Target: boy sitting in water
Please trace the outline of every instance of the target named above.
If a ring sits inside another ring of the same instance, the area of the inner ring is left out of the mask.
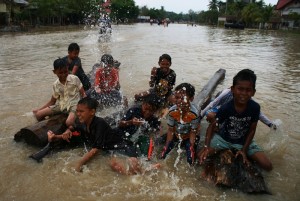
[[[199,116],[198,115],[199,113],[195,106],[192,103],[194,97],[195,91],[195,87],[188,83],[182,83],[175,88],[174,97],[175,101],[175,105],[170,108],[167,118],[168,127],[166,144],[163,149],[161,156],[164,159],[171,150],[173,149],[175,141],[178,141],[184,145],[186,150],[187,161],[190,165],[194,163],[195,153],[195,147],[196,135],[200,128]]]
[[[108,54],[104,54],[101,58],[102,66],[96,69],[94,83],[94,88],[90,89],[87,93],[88,96],[97,99],[101,106],[109,106],[120,105],[122,101],[122,96],[120,91],[119,75],[119,71],[118,69],[114,67],[114,60],[112,56]]]
[[[118,128],[120,132],[124,137],[126,139],[132,140],[133,138],[132,136],[136,134],[139,129],[142,134],[136,139],[135,143],[139,145],[140,149],[142,155],[147,155],[150,142],[150,133],[158,133],[160,130],[160,121],[155,115],[159,107],[159,103],[156,96],[152,94],[148,96],[143,100],[141,105],[136,105],[129,108],[121,120],[119,121]]]
[[[206,116],[206,120],[209,122],[212,122],[216,115],[216,113],[220,107],[228,102],[233,99],[233,95],[230,88],[226,89],[224,89],[214,100],[201,111],[201,117],[202,117]],[[276,124],[269,119],[264,113],[260,112],[259,116],[259,120],[269,127],[275,130],[277,129],[277,128]]]
[[[79,57],[80,48],[78,44],[76,43],[71,43],[68,48],[68,55],[62,58],[66,63],[69,70],[69,73],[75,75],[79,78],[83,85],[83,87],[85,91],[89,89],[91,86],[90,82],[82,67],[81,60]]]
[[[98,101],[89,97],[85,97],[79,101],[77,107],[76,112],[79,122],[76,122],[75,126],[71,129],[67,129],[63,134],[57,135],[50,131],[48,133],[48,141],[51,142],[57,140],[64,140],[69,142],[72,141],[72,135],[77,131],[80,138],[83,141],[91,148],[77,163],[75,169],[78,172],[82,170],[82,166],[92,159],[96,154],[102,150],[108,150],[117,149],[122,150],[122,153],[127,154],[125,155],[136,157],[136,152],[130,142],[123,140],[123,136],[119,135],[119,134],[116,130],[112,129],[109,125],[103,118],[95,116],[96,110],[98,106]]]
[[[62,113],[67,113],[68,117],[66,121],[66,124],[68,127],[73,125],[75,121],[76,115],[75,117],[76,106],[81,97],[86,97],[82,84],[77,76],[73,75],[69,75],[68,68],[64,60],[62,59],[56,59],[53,64],[54,68],[53,72],[58,78],[53,85],[53,92],[51,98],[45,105],[38,109],[33,110],[33,112],[38,121],[43,120],[47,116]]]
[[[149,84],[151,88],[150,90],[135,95],[135,99],[136,101],[140,101],[144,98],[150,94],[155,94],[159,99],[160,97],[161,105],[163,105],[167,102],[173,102],[171,99],[171,93],[176,81],[176,73],[170,67],[172,63],[171,58],[168,54],[164,54],[159,57],[158,65],[159,63],[159,68],[155,67],[152,68],[151,72],[151,76]]]
[[[87,143],[91,149],[88,153],[85,154],[81,160],[77,163],[76,167],[76,171],[81,171],[82,166],[88,162],[93,156],[101,150],[115,150],[120,153],[132,157],[137,157],[138,155],[137,151],[133,143],[128,140],[126,134],[131,135],[145,122],[143,121],[149,121],[150,126],[158,129],[159,125],[155,120],[153,116],[155,111],[151,103],[144,102],[142,108],[133,108],[128,111],[129,115],[125,115],[123,119],[120,122],[118,127],[113,129],[109,125],[103,118],[95,116],[96,110],[98,106],[98,101],[92,98],[86,97],[78,102],[76,113],[79,121],[72,129],[67,129],[64,133],[60,135],[56,135],[50,131],[48,133],[48,141],[50,142],[56,140],[65,140],[70,142],[72,135],[72,131],[79,131],[81,139]]]
[[[242,155],[244,163],[249,164],[248,157],[252,160],[257,162],[260,167],[268,171],[272,171],[272,164],[263,151],[253,140],[255,133],[260,112],[260,105],[251,99],[255,93],[256,76],[252,70],[244,69],[239,72],[233,79],[233,84],[231,88],[231,91],[233,95],[233,99],[221,107],[216,114],[216,118],[210,124],[207,129],[204,148],[198,153],[199,163],[203,163],[208,156],[214,154],[217,150],[232,149],[238,150],[235,156]]]

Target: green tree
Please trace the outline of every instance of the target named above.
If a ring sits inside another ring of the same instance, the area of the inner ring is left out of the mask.
[[[251,3],[244,7],[244,9],[242,11],[242,20],[246,23],[246,27],[253,27],[258,24],[257,23],[261,21],[262,18],[261,9],[258,5],[254,3]]]
[[[136,20],[139,14],[139,10],[138,6],[136,6],[134,1],[132,0],[112,0],[111,7],[111,18],[115,20],[123,22],[128,22],[126,21],[132,22]]]
[[[209,10],[215,10],[213,11],[218,10],[219,1],[217,0],[211,0],[209,3],[208,8],[209,6]]]

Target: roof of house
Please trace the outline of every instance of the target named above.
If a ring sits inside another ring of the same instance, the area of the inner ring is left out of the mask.
[[[15,3],[20,4],[28,5],[29,3],[27,1],[23,0],[14,0]]]
[[[295,0],[278,0],[276,7],[277,10],[283,9],[286,5]]]

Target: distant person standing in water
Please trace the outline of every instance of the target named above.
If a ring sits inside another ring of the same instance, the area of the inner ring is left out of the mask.
[[[85,91],[89,89],[91,86],[89,79],[85,73],[82,67],[81,60],[79,57],[80,48],[78,44],[76,43],[71,43],[68,48],[68,55],[62,58],[65,60],[65,61],[67,65],[69,72],[70,73],[77,76],[79,78],[83,85],[83,87]]]

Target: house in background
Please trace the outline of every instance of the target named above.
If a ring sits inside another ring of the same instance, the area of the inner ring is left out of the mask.
[[[23,0],[0,0],[0,26],[9,26],[13,24],[14,22],[14,16],[15,14],[20,12],[23,8],[29,4],[27,1]]]
[[[299,28],[300,14],[300,0],[278,0],[276,7],[276,9],[280,11],[281,19],[281,28]]]

